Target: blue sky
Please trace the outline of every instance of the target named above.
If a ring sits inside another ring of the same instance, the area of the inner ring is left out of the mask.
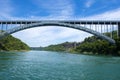
[[[0,19],[3,20],[120,20],[120,7],[119,0],[0,0]],[[70,42],[76,41],[78,42],[84,40],[85,37],[91,36],[91,34],[73,29],[59,27],[53,26],[49,27],[49,26],[47,27],[33,28],[25,30],[12,34],[14,36],[20,39],[24,42],[28,44],[30,46],[48,46],[46,45],[61,43],[67,41],[72,41]]]

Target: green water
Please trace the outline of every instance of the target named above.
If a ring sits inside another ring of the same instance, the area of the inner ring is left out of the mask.
[[[32,51],[28,52],[0,52],[0,80],[120,80],[120,57],[112,57],[98,56],[94,56],[82,55],[72,54],[57,52],[39,51]]]

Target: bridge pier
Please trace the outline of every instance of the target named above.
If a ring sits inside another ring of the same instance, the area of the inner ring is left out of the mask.
[[[118,25],[118,36],[120,39],[120,22]]]

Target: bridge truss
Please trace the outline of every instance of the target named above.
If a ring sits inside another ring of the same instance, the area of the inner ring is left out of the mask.
[[[99,37],[109,41],[111,43],[115,43],[115,41],[113,39],[113,32],[111,31],[117,31],[117,35],[115,36],[120,37],[120,21],[75,21],[69,20],[67,21],[53,20],[37,21],[38,20],[34,21],[29,20],[17,20],[19,21],[15,20],[17,21],[0,21],[0,39],[6,36],[7,35],[17,32],[21,30],[28,29],[28,28],[32,28],[42,26],[58,26],[72,28],[81,30],[95,35]],[[105,35],[104,33],[107,33],[105,32],[109,32],[111,33],[110,36]]]

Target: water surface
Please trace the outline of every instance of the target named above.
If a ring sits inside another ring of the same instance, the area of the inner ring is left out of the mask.
[[[40,51],[31,51],[27,52],[0,52],[0,80],[120,80],[120,57],[113,57],[97,56],[93,56],[83,55],[73,54],[58,52]]]

